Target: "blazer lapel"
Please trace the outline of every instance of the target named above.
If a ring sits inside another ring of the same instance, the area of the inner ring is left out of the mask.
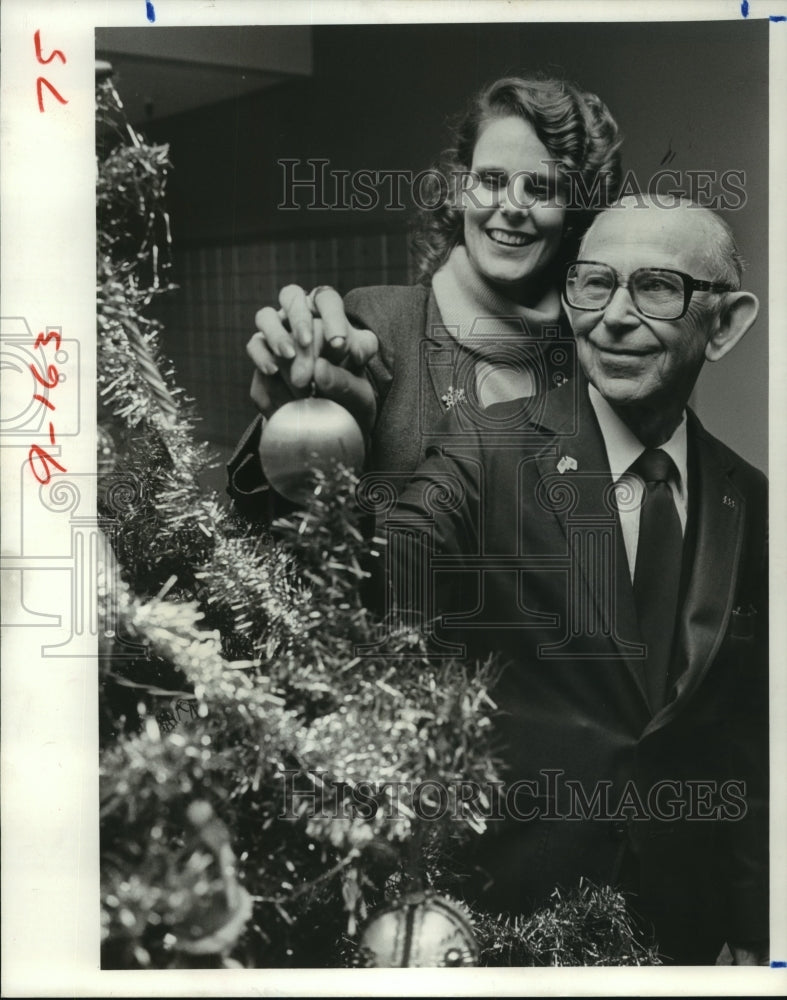
[[[588,394],[585,379],[577,379],[548,394],[540,423],[552,436],[552,447],[546,449],[536,459],[542,482],[558,491],[563,482],[570,492],[570,503],[554,503],[553,512],[567,540],[574,539],[572,563],[587,585],[587,591],[595,605],[596,619],[612,645],[615,658],[624,661],[647,705],[644,658],[645,648],[640,638],[631,581],[619,519],[614,505],[611,476],[605,446]],[[600,561],[598,545],[582,544],[581,539],[604,536],[611,528],[612,545],[608,555],[612,565]]]
[[[448,397],[450,388],[456,390],[460,387],[453,385],[457,366],[458,342],[449,332],[444,323],[435,299],[434,292],[430,292],[427,303],[426,322],[426,338],[430,342],[423,346],[427,354],[423,359],[429,375],[429,380],[437,400],[439,410],[444,412],[447,407],[444,397]],[[422,377],[422,385],[426,388],[427,380]]]
[[[652,720],[647,731],[658,728],[674,717],[694,694],[710,666],[724,637],[724,632],[733,604],[742,544],[745,515],[745,499],[729,475],[729,467],[694,415],[689,413],[690,440],[697,449],[697,519],[696,542],[692,570],[678,628],[674,663],[676,678],[676,696]]]

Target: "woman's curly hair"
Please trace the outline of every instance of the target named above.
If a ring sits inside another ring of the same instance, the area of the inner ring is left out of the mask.
[[[550,155],[560,162],[571,181],[570,189],[576,196],[569,201],[570,215],[564,242],[565,259],[573,256],[581,236],[597,212],[614,199],[621,185],[620,148],[622,141],[617,125],[606,106],[595,94],[582,91],[567,81],[549,78],[506,77],[496,81],[477,94],[454,126],[454,146],[444,152],[422,189],[422,204],[437,206],[421,209],[410,245],[418,268],[418,281],[428,284],[433,274],[445,261],[454,246],[463,241],[463,211],[456,206],[463,176],[470,170],[474,148],[482,129],[489,121],[505,117],[518,117],[530,123]]]

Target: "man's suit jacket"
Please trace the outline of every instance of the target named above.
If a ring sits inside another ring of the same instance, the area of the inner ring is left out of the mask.
[[[646,694],[647,655],[640,636],[604,444],[584,383],[574,380],[540,399],[502,404],[480,414],[456,407],[445,428],[444,446],[434,447],[396,506],[390,530],[420,536],[434,612],[454,611],[434,635],[443,642],[464,641],[472,653],[496,652],[506,667],[492,695],[499,706],[498,735],[508,768],[507,783],[528,782],[506,810],[540,817],[493,822],[479,861],[492,884],[484,899],[489,906],[520,911],[545,898],[556,884],[573,885],[582,875],[603,883],[623,882],[634,858],[640,901],[666,953],[679,956],[685,935],[707,936],[709,953],[724,940],[739,943],[767,941],[767,792],[768,788],[766,478],[705,431],[689,412],[689,507],[681,601],[671,673],[676,682],[672,699],[654,712]]]

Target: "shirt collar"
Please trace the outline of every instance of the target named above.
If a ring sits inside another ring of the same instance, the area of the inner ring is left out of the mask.
[[[588,384],[589,396],[595,412],[604,441],[613,481],[617,482],[620,478],[647,448],[621,419],[608,402],[593,385]],[[669,440],[660,446],[672,459],[678,471],[679,480],[675,485],[685,501],[687,490],[687,425],[685,409],[681,421]]]

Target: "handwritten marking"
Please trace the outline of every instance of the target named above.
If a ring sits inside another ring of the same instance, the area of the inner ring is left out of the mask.
[[[43,113],[45,110],[43,102],[43,98],[42,85],[46,85],[56,99],[62,104],[67,104],[68,100],[61,95],[45,78],[39,77],[36,82],[39,111]]]
[[[29,451],[28,458],[29,465],[34,476],[41,485],[47,485],[51,479],[52,475],[50,468],[50,464],[62,473],[68,470],[59,463],[44,449],[38,445],[32,445]],[[43,466],[43,475],[39,475],[34,462],[35,459],[39,459]]]
[[[59,381],[57,369],[54,365],[49,365],[47,371],[47,380],[42,376],[34,365],[30,364],[30,370],[36,380],[44,389],[51,389],[55,388]]]
[[[745,18],[747,18],[749,14],[749,4],[748,0],[744,0],[741,4],[741,15]],[[769,15],[769,20],[773,22],[783,22],[787,21],[787,15]]]
[[[52,477],[52,468],[62,472],[68,471],[47,450],[38,444],[30,446],[28,457],[28,463],[35,478],[42,485],[47,485]],[[63,379],[55,365],[51,364],[47,366],[44,376],[33,363],[28,366],[36,382],[45,390],[51,390],[58,386]],[[34,349],[42,348],[54,341],[56,357],[61,345],[61,333],[57,330],[50,329],[38,334],[34,343]],[[53,411],[57,408],[48,398],[40,393],[35,393],[33,399],[44,404],[49,410]],[[56,434],[54,422],[50,421],[48,427],[50,444],[54,447],[56,443]]]
[[[34,45],[37,59],[39,63],[46,65],[50,63],[56,57],[60,59],[64,65],[67,61],[66,57],[62,51],[55,49],[48,57],[44,58],[42,52],[40,34],[40,29],[34,33]]]
[[[154,23],[156,18],[154,5],[150,0],[146,0],[146,13],[147,19],[150,23]]]
[[[55,409],[54,405],[46,398],[38,394],[33,397],[35,401],[41,402],[51,410]]]
[[[43,54],[41,43],[41,35],[40,29],[35,31],[34,36],[34,46],[37,61],[43,65],[47,65],[57,58],[64,64],[67,62],[66,56],[61,50],[55,49],[46,58]],[[68,100],[62,96],[56,88],[44,76],[39,76],[36,81],[36,87],[39,110],[42,114],[45,110],[44,105],[44,100],[43,87],[46,86],[55,98],[62,104],[67,104]]]
[[[773,960],[769,963],[771,968],[787,968],[787,961],[781,960]]]

